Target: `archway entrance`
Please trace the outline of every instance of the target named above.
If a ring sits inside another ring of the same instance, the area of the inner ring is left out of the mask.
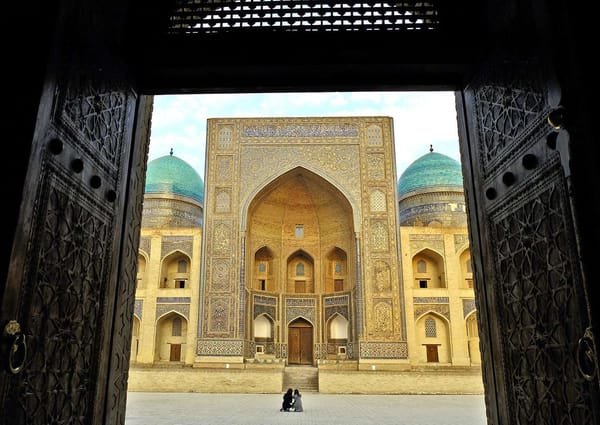
[[[295,364],[308,365],[312,364],[313,358],[313,326],[307,321],[300,318],[289,324],[288,329],[288,364]]]

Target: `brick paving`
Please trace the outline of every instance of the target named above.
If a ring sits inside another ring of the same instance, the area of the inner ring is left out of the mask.
[[[484,395],[348,395],[324,394],[308,392],[303,394],[304,413],[279,412],[283,394],[216,394],[186,393],[155,393],[129,392],[128,396],[125,425],[372,425],[486,425]]]

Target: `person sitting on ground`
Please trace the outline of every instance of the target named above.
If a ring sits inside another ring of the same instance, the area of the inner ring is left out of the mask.
[[[296,412],[302,412],[303,410],[302,397],[298,389],[295,389],[293,395],[293,400],[294,398],[293,405],[293,411]]]
[[[288,388],[287,392],[283,395],[283,399],[282,406],[280,410],[281,411],[290,411],[291,406],[292,408],[292,404],[294,401],[293,392],[292,388]]]

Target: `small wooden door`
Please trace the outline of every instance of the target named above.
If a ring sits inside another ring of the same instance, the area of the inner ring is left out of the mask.
[[[438,348],[438,344],[425,344],[426,348],[427,362],[439,362]]]
[[[313,341],[313,329],[311,324],[303,319],[299,319],[291,324],[288,329],[288,364],[312,364],[313,351],[312,347]]]
[[[170,347],[170,361],[180,361],[181,359],[181,344],[171,344]]]

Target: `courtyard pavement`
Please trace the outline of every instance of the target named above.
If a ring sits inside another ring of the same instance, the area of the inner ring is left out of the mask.
[[[324,394],[308,392],[303,394],[304,412],[279,412],[283,394],[217,394],[187,393],[156,393],[128,392],[125,425],[387,425],[486,425],[484,395],[350,395]]]

